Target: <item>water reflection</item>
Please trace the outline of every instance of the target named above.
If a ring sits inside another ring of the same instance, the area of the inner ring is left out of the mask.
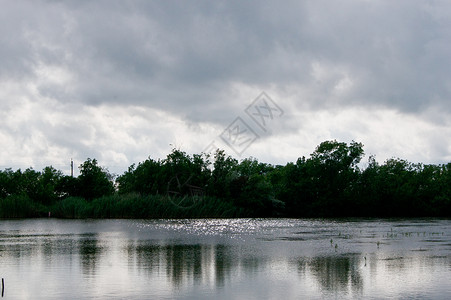
[[[99,246],[100,242],[97,235],[93,234],[93,235],[89,237],[85,237],[79,240],[78,245],[80,261],[84,275],[94,275],[96,272],[96,267],[99,261],[102,256],[103,248]]]
[[[363,286],[362,265],[361,255],[343,256],[316,257],[312,258],[302,258],[298,260],[298,271],[305,277],[311,275],[317,282],[323,291],[334,292],[344,292],[350,289],[353,292],[361,291]]]
[[[203,284],[213,281],[216,288],[223,288],[227,283],[232,281],[233,275],[250,278],[261,271],[274,269],[275,264],[284,265],[296,264],[298,270],[302,278],[310,277],[315,280],[323,291],[336,292],[345,292],[350,289],[354,292],[362,291],[363,281],[362,269],[365,265],[364,259],[360,255],[317,257],[303,257],[293,261],[289,259],[273,261],[261,256],[251,256],[237,246],[223,245],[165,245],[143,244],[129,244],[126,248],[129,266],[138,266],[138,270],[145,271],[149,277],[156,276],[163,271],[175,289],[182,286]]]
[[[376,296],[383,298],[440,298],[451,293],[451,289],[447,280],[451,274],[451,224],[441,225],[439,241],[425,241],[421,233],[395,238],[387,237],[387,230],[392,224],[383,226],[379,229],[372,223],[369,232],[351,229],[347,229],[341,224],[314,223],[319,232],[313,234],[305,227],[289,225],[272,228],[270,232],[254,231],[237,239],[238,234],[223,234],[229,229],[223,228],[220,235],[191,233],[188,220],[176,229],[166,230],[160,228],[168,224],[161,220],[161,224],[139,223],[145,231],[139,234],[132,230],[130,223],[125,222],[109,232],[105,223],[99,231],[92,227],[75,231],[72,226],[60,231],[51,230],[40,232],[31,230],[0,230],[0,277],[6,277],[9,286],[8,295],[12,298],[131,298],[197,298],[237,299],[282,298],[364,298]],[[331,246],[331,236],[339,245],[338,250]],[[382,241],[380,248],[375,244],[378,239]],[[255,220],[252,228],[261,225]]]
[[[164,271],[164,274],[172,284],[174,288],[179,288],[180,286],[194,284],[202,284],[214,280],[216,287],[222,287],[227,280],[231,278],[231,273],[240,263],[239,258],[233,256],[233,250],[231,246],[223,245],[203,245],[199,244],[189,245],[159,245],[142,243],[140,244],[129,244],[125,250],[127,257],[129,266],[136,266],[141,271],[145,271],[150,276],[154,276]],[[255,264],[254,260],[251,264]]]

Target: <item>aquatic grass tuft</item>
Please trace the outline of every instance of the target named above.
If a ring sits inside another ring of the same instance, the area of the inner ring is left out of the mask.
[[[10,195],[4,198],[0,198],[0,218],[17,218],[38,217],[46,215],[46,210],[44,206],[40,204],[34,202],[26,195]]]
[[[205,197],[200,201],[193,202],[192,199],[185,198],[177,200],[178,206],[174,201],[170,201],[166,196],[160,195],[156,195],[142,196],[136,193],[106,196],[95,199],[90,202],[78,197],[70,197],[58,202],[51,207],[52,216],[62,218],[137,218],[149,219],[166,218],[230,218],[246,216],[247,212],[242,209],[235,207],[232,203],[213,197]],[[187,203],[195,203],[188,207],[183,205]]]

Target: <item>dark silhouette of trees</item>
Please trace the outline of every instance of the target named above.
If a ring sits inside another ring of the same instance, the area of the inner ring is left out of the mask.
[[[363,145],[354,141],[348,144],[334,140],[322,142],[308,158],[301,157],[294,162],[276,166],[260,162],[254,158],[248,158],[238,161],[220,150],[210,156],[203,153],[191,155],[176,148],[162,160],[148,159],[130,167],[114,181],[114,177],[94,159],[89,158],[79,166],[80,174],[75,179],[50,166],[40,172],[29,168],[24,171],[7,169],[0,172],[0,217],[39,216],[53,205],[61,204],[60,210],[71,209],[62,215],[68,216],[83,215],[88,204],[99,207],[90,208],[95,216],[111,216],[144,217],[158,212],[167,213],[171,211],[171,205],[185,203],[195,204],[198,210],[190,210],[186,207],[177,207],[175,216],[187,216],[184,211],[198,217],[203,215],[202,207],[214,208],[215,216],[221,207],[229,211],[228,215],[254,217],[282,216],[287,217],[342,217],[349,216],[384,217],[451,216],[451,163],[440,165],[415,164],[399,158],[392,158],[378,164],[374,156],[370,156],[366,168],[360,168],[359,164],[364,154]],[[127,207],[131,211],[121,212],[121,207]],[[172,201],[178,197],[181,201]]]
[[[112,195],[114,192],[113,177],[108,171],[108,170],[98,166],[97,160],[88,158],[84,163],[79,166],[80,174],[78,178],[78,187],[79,189],[78,194],[82,197],[88,200],[92,200],[99,197],[107,195]]]
[[[228,199],[231,197],[231,185],[234,180],[235,182],[240,175],[236,172],[236,168],[238,164],[237,160],[231,157],[226,155],[224,151],[218,149],[214,155],[213,170],[209,181],[208,188],[208,193],[219,198],[223,198]]]
[[[128,170],[122,175],[117,178],[117,181],[120,194],[134,193],[138,193],[141,195],[158,194],[162,192],[161,187],[162,182],[160,179],[160,172],[162,171],[161,162],[153,160],[149,157],[148,159],[140,163],[135,168],[135,165],[130,166]]]

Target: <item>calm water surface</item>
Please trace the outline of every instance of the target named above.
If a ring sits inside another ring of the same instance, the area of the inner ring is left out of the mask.
[[[242,299],[401,299],[447,299],[451,298],[451,220],[356,220],[338,221],[282,219],[138,220],[72,220],[38,219],[34,220],[0,220],[0,277],[5,279],[4,299]]]

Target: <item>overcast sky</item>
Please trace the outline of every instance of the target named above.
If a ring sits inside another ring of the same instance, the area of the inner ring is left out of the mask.
[[[239,160],[251,156],[268,163],[283,164],[311,154],[322,141],[334,139],[348,143],[354,140],[363,143],[366,156],[373,154],[380,163],[392,156],[424,163],[447,163],[451,161],[451,2],[418,0],[380,1],[143,1],[0,1],[0,169],[32,167],[39,170],[50,164],[69,174],[71,157],[77,166],[90,156],[115,173],[121,174],[133,163],[139,163],[149,157],[156,159],[163,158],[175,147],[192,154],[204,151],[211,145],[221,148]]]

